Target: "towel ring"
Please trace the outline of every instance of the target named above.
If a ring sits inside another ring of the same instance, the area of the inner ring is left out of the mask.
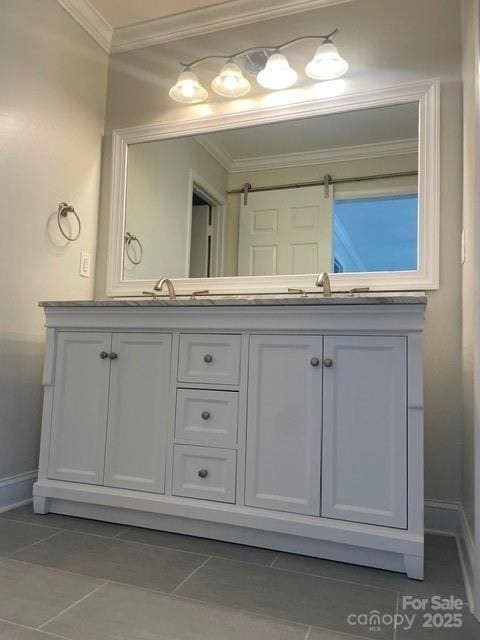
[[[59,204],[57,214],[57,222],[59,229],[61,233],[65,239],[71,242],[75,241],[79,238],[81,231],[81,222],[79,217],[74,208],[66,203],[64,202]],[[78,226],[78,230],[75,236],[71,236],[67,235],[64,230],[61,223],[61,219],[67,217],[69,213],[72,213],[76,219]]]
[[[125,251],[127,256],[129,260],[133,265],[137,265],[141,263],[143,258],[143,247],[139,239],[134,235],[126,231],[125,236]],[[131,244],[135,241],[138,245],[140,252],[138,259],[134,259],[136,258],[131,256]]]

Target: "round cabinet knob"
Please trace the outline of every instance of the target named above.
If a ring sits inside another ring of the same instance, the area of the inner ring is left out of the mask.
[[[207,477],[208,475],[208,470],[204,469],[202,469],[198,471],[198,476],[203,479]]]
[[[328,368],[332,367],[333,365],[333,360],[329,358],[325,358],[324,361],[324,366]]]
[[[99,354],[101,359],[107,359],[109,356],[109,354],[105,351],[103,351]]]
[[[315,357],[314,357],[310,360],[310,364],[314,367],[318,367],[320,363],[320,362],[319,358]]]
[[[208,420],[210,417],[210,413],[207,411],[203,411],[205,412],[202,412],[201,416],[203,420]]]
[[[112,352],[109,354],[109,358],[112,360],[114,360],[118,358],[118,354],[114,352]]]
[[[213,356],[209,354],[205,354],[203,360],[204,358],[204,362],[209,363],[211,363],[213,360]]]

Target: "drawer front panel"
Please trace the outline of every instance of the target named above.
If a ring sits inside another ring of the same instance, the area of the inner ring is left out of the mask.
[[[175,445],[174,452],[173,483],[173,495],[185,497],[198,498],[221,502],[235,503],[236,457],[236,451],[184,445]]]
[[[203,383],[234,385],[238,385],[240,378],[240,366],[241,336],[235,335],[189,334],[182,334],[180,338],[180,346],[178,380],[182,382]]]
[[[177,393],[176,410],[175,437],[176,442],[187,444],[194,444],[228,448],[235,447],[237,438],[238,410],[238,393],[234,391],[219,391],[188,389],[178,389]]]

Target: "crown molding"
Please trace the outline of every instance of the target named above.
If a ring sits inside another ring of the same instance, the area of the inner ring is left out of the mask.
[[[234,159],[222,144],[212,139],[211,136],[205,135],[200,137],[194,136],[195,141],[199,144],[216,160],[229,172],[231,171],[234,163]]]
[[[88,0],[57,0],[61,7],[69,13],[71,17],[75,19],[78,24],[83,27],[96,42],[109,54],[113,32],[113,28],[98,11]]]
[[[342,147],[330,149],[324,149],[307,152],[295,153],[233,160],[230,172],[235,173],[247,171],[261,171],[311,165],[360,160],[418,153],[418,139],[409,139]]]
[[[280,169],[330,163],[343,162],[412,154],[418,154],[418,139],[415,138],[328,149],[317,150],[306,152],[238,159],[233,158],[225,148],[218,141],[214,141],[207,135],[195,138],[228,172],[233,173]]]
[[[228,2],[222,2],[206,7],[115,29],[113,35],[110,53],[119,53],[212,32],[261,21],[352,1],[353,0],[276,0],[272,4],[272,0],[232,0]]]
[[[349,2],[353,0],[276,0],[274,8],[270,0],[234,0],[219,3],[205,7],[114,29],[89,0],[56,0],[60,5],[78,22],[105,51],[113,54],[156,45],[171,41],[200,35],[216,31],[319,8]]]

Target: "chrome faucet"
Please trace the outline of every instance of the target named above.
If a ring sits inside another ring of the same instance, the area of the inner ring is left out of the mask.
[[[327,272],[323,272],[317,276],[315,283],[315,287],[323,287],[323,295],[326,297],[331,297],[331,286],[330,279]]]
[[[169,278],[162,278],[157,282],[153,288],[156,291],[160,292],[163,290],[164,284],[167,288],[168,292],[168,296],[170,300],[176,300],[176,294],[175,289],[173,284]]]

